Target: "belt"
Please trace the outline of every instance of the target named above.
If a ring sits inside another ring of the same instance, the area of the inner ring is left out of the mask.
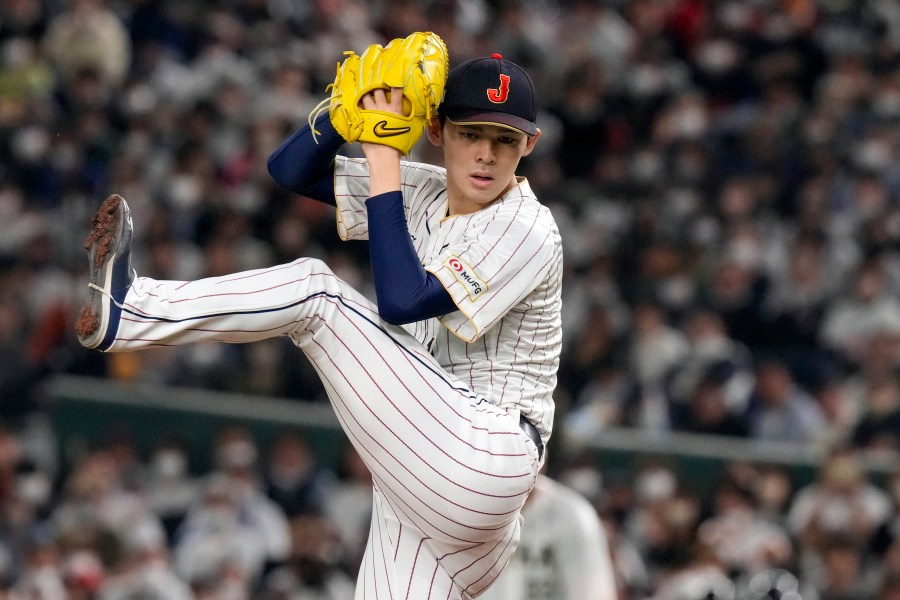
[[[544,446],[540,434],[534,424],[523,415],[520,415],[520,426],[524,433],[530,438],[537,448],[539,456],[539,460],[543,456]]]

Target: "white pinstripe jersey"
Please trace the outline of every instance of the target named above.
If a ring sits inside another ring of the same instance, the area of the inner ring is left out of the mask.
[[[448,206],[445,169],[422,163],[402,162],[401,183],[409,232],[417,254],[426,269],[437,276],[460,310],[440,317],[406,325],[405,329],[427,347],[443,367],[488,401],[505,408],[517,408],[539,429],[545,444],[551,434],[554,410],[553,397],[561,348],[561,305],[562,249],[559,231],[549,209],[540,204],[524,179],[496,202],[472,214],[446,217]],[[368,167],[365,160],[337,156],[335,183],[338,232],[342,239],[368,239],[366,200],[369,192]]]

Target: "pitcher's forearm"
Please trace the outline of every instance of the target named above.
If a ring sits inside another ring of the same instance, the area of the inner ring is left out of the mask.
[[[362,145],[369,167],[370,189],[369,196],[373,197],[392,191],[400,191],[400,152],[394,148],[384,145],[366,143]]]

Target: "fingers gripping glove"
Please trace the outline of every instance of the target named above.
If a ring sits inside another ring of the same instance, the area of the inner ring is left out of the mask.
[[[348,50],[344,62],[338,65],[335,81],[330,85],[331,95],[310,116],[310,125],[327,106],[332,124],[337,132],[348,142],[370,142],[388,145],[407,155],[425,130],[428,122],[435,114],[443,96],[448,69],[448,54],[445,44],[436,34],[429,32],[416,32],[405,38],[392,40],[386,47],[371,45],[360,56]],[[389,99],[391,87],[403,88],[403,115],[387,111],[369,110],[362,107],[361,100],[364,95],[376,89],[385,89]]]

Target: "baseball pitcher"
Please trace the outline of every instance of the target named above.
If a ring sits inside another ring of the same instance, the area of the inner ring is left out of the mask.
[[[539,138],[533,82],[525,70],[497,55],[467,61],[448,72],[448,52],[438,35],[422,31],[387,44],[370,46],[360,55],[349,52],[338,68],[329,99],[268,158],[273,179],[289,190],[336,206],[337,233],[344,239],[368,239],[377,300],[374,304],[335,275],[325,262],[307,257],[269,268],[194,281],[161,281],[137,276],[130,267],[132,222],[126,200],[113,194],[101,205],[85,244],[90,259],[90,295],[76,328],[82,345],[113,353],[206,340],[240,344],[286,334],[308,356],[321,378],[343,428],[374,476],[373,517],[368,544],[357,582],[356,599],[464,599],[476,597],[494,582],[517,546],[522,519],[520,511],[535,482],[553,422],[553,399],[560,349],[560,296],[562,265],[560,235],[549,210],[538,202],[527,181],[515,175],[519,161],[533,150]],[[444,152],[444,168],[400,160],[423,134]],[[360,142],[365,160],[336,155],[345,142]]]

